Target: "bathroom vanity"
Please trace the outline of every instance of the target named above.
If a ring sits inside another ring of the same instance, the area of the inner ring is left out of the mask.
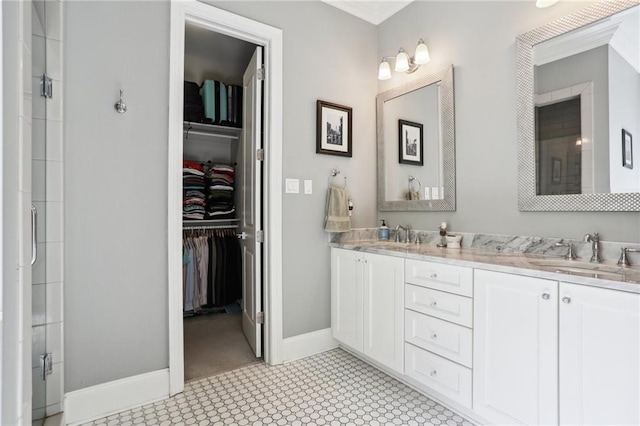
[[[371,241],[332,243],[332,335],[345,348],[413,387],[484,424],[640,424],[640,268],[626,268],[546,257],[468,249],[448,250],[432,246]]]

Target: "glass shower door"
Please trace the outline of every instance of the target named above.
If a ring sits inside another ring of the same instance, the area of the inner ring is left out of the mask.
[[[35,228],[36,242],[35,248],[37,255],[32,266],[32,420],[34,425],[42,425],[46,416],[47,396],[47,306],[46,249],[43,237],[46,235],[46,156],[47,149],[46,138],[46,97],[41,95],[41,87],[43,76],[46,71],[46,41],[45,37],[46,1],[32,1],[32,98],[33,102],[32,119],[32,202],[36,212]]]

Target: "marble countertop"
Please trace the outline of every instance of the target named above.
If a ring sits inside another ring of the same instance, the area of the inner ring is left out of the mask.
[[[623,267],[610,262],[596,263],[590,263],[584,259],[566,260],[560,257],[554,257],[526,254],[503,253],[495,251],[468,248],[454,249],[441,248],[428,244],[421,245],[372,240],[363,240],[330,243],[330,246],[370,253],[387,255],[411,259],[431,261],[441,263],[522,275],[591,286],[635,293],[640,293],[640,266]]]

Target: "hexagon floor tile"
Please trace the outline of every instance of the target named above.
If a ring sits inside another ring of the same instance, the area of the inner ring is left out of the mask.
[[[221,425],[451,425],[472,426],[468,420],[396,380],[341,349],[337,349],[278,366],[269,366],[263,363],[257,363],[219,375],[186,383],[184,392],[171,398],[90,422],[85,426],[180,425],[216,426]]]

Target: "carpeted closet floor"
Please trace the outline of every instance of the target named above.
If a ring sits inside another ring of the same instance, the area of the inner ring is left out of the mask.
[[[185,381],[189,381],[216,375],[247,365],[260,360],[253,353],[242,331],[242,312],[205,315],[184,318],[184,344],[185,366]]]

